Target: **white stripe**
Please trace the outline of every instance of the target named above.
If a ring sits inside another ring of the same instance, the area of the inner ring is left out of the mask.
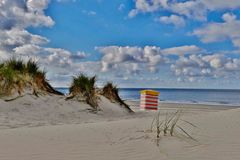
[[[156,108],[157,109],[159,107],[153,106],[142,106],[139,108]]]
[[[149,100],[154,101],[158,101],[158,99],[148,98],[142,98],[139,100],[144,101]]]
[[[147,105],[145,104],[152,105],[158,105],[158,103],[145,102],[141,102],[140,105]]]
[[[141,94],[141,97],[145,97],[158,98],[158,96],[149,95]]]

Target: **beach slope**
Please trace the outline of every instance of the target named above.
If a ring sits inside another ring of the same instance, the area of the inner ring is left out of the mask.
[[[1,129],[0,134],[0,159],[9,160],[61,160],[97,160],[101,159],[108,160],[122,160],[126,159],[133,160],[157,160],[155,159],[163,160],[167,159],[176,160],[200,160],[204,159],[219,160],[233,160],[240,159],[240,141],[239,137],[240,129],[240,109],[223,110],[207,112],[207,106],[203,106],[205,110],[194,110],[194,106],[189,105],[187,113],[182,118],[193,123],[196,127],[192,127],[189,125],[182,125],[195,140],[182,136],[162,136],[158,143],[154,133],[148,132],[153,117],[155,113],[151,112],[146,113],[140,112],[133,116],[119,116],[118,118],[112,119],[110,115],[116,112],[110,111],[105,118],[100,119],[101,116],[90,113],[80,119],[82,120],[88,116],[90,117],[93,123],[89,123],[54,125],[49,124],[44,126],[36,127],[23,126],[19,128],[9,129]],[[165,109],[160,112],[168,112],[167,105],[165,105]],[[175,108],[174,104],[169,104],[170,109]],[[197,106],[201,109],[201,104]]]

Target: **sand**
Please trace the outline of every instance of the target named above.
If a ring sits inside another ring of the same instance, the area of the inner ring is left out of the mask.
[[[56,96],[42,97],[42,99],[35,99],[29,97],[6,103],[0,99],[0,122],[1,126],[0,133],[0,159],[3,160],[101,160],[123,160],[127,159],[132,160],[164,160],[168,159],[173,160],[235,160],[240,159],[240,140],[239,136],[240,130],[240,109],[234,107],[224,106],[217,106],[182,104],[161,104],[161,118],[165,118],[164,113],[174,112],[181,107],[183,114],[182,119],[192,122],[196,127],[182,123],[180,124],[195,140],[190,139],[179,134],[172,136],[161,136],[160,140],[157,142],[155,133],[149,132],[151,122],[156,112],[150,112],[139,111],[136,106],[136,102],[128,102],[136,112],[134,115],[130,115],[118,105],[111,103],[102,97],[101,105],[102,111],[97,114],[88,112],[89,106],[83,103],[69,101],[65,102],[62,97]]]
[[[127,110],[123,109],[119,105],[112,103],[105,98],[101,96],[99,101],[99,105],[101,109],[97,114],[93,114],[91,110],[93,108],[86,104],[82,102],[78,102],[74,100],[68,100],[66,101],[64,96],[48,95],[50,96],[41,96],[38,98],[32,95],[26,95],[23,97],[10,102],[6,102],[0,98],[0,129],[12,128],[27,127],[31,127],[51,125],[67,124],[80,123],[86,123],[97,122],[104,119],[112,120],[113,119],[118,119],[123,116],[128,116]]]

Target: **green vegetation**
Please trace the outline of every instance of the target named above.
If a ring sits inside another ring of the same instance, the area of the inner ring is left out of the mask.
[[[133,112],[130,108],[120,97],[118,93],[118,89],[115,85],[114,86],[112,82],[107,82],[105,86],[103,88],[101,93],[104,97],[108,98],[111,102],[119,103],[120,105],[125,107],[129,112]]]
[[[125,107],[128,111],[129,112],[133,113],[133,112],[130,108],[119,96],[117,87],[115,86],[110,82],[109,82],[100,90],[95,87],[96,80],[96,76],[90,77],[89,77],[84,74],[80,74],[77,76],[73,77],[72,83],[70,88],[69,90],[70,96],[66,98],[68,99],[77,98],[78,100],[82,100],[87,102],[86,103],[93,107],[94,110],[97,111],[99,109],[98,104],[99,95],[101,95],[105,97],[111,101],[111,102],[120,104],[120,105]]]
[[[98,110],[98,101],[97,103],[98,97],[96,91],[95,82],[96,84],[96,76],[90,77],[87,76],[83,74],[79,74],[78,76],[74,77],[70,88],[70,93],[71,97],[69,97],[66,99],[72,98],[78,96],[83,97],[86,102],[96,110]]]
[[[12,58],[0,64],[0,95],[3,96],[9,96],[13,94],[17,93],[20,95],[22,95],[26,89],[30,89],[34,95],[38,96],[38,93],[51,93],[61,95],[63,94],[53,89],[46,79],[46,72],[39,70],[39,66],[36,61],[31,60],[27,60],[29,61],[25,62],[21,59]]]

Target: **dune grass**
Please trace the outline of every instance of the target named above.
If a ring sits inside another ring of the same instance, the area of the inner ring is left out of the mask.
[[[102,90],[101,94],[105,97],[109,99],[111,102],[115,102],[120,104],[120,105],[125,107],[128,111],[129,112],[133,113],[131,112],[133,112],[130,108],[120,97],[118,93],[118,89],[116,85],[112,85],[114,84],[111,82],[107,82],[102,89]]]
[[[16,93],[21,97],[26,90],[31,90],[33,95],[38,96],[40,95],[38,94],[51,93],[60,95],[64,95],[62,93],[55,90],[48,82],[46,78],[46,72],[40,69],[39,64],[35,61],[31,60],[25,61],[21,59],[12,58],[8,60],[0,63],[0,97],[15,95]],[[76,97],[78,100],[83,99],[88,104],[96,111],[100,109],[98,106],[99,95],[103,95],[111,101],[125,107],[129,112],[134,112],[130,108],[120,97],[118,93],[118,89],[113,83],[109,82],[101,89],[96,89],[96,80],[97,80],[96,76],[89,77],[84,74],[80,74],[73,77],[71,85],[69,89],[70,96],[65,99],[70,99]]]
[[[186,123],[192,126],[192,127],[196,127],[195,125],[190,122],[181,119],[182,114],[181,110],[179,110],[174,113],[168,114],[170,113],[166,113],[165,116],[165,118],[161,118],[160,110],[157,114],[153,119],[151,126],[150,132],[156,132],[156,137],[159,138],[160,138],[161,133],[164,133],[161,135],[168,136],[166,135],[174,136],[174,134],[181,134],[193,140],[195,140],[179,123],[179,121],[183,121],[181,122]]]
[[[80,96],[84,98],[87,104],[89,104],[94,110],[98,110],[98,97],[96,91],[95,82],[96,84],[96,76],[90,77],[86,76],[86,75],[81,73],[77,76],[73,77],[73,79],[70,87],[69,92],[71,96],[67,99],[72,98],[73,98],[77,96]]]
[[[63,94],[53,89],[46,79],[46,72],[39,69],[39,66],[37,62],[32,60],[24,61],[21,59],[12,58],[6,61],[5,61],[0,64],[0,95],[4,96],[8,96],[17,93],[20,95],[27,89],[31,89],[36,96],[40,92],[52,93],[56,94],[61,95]]]

